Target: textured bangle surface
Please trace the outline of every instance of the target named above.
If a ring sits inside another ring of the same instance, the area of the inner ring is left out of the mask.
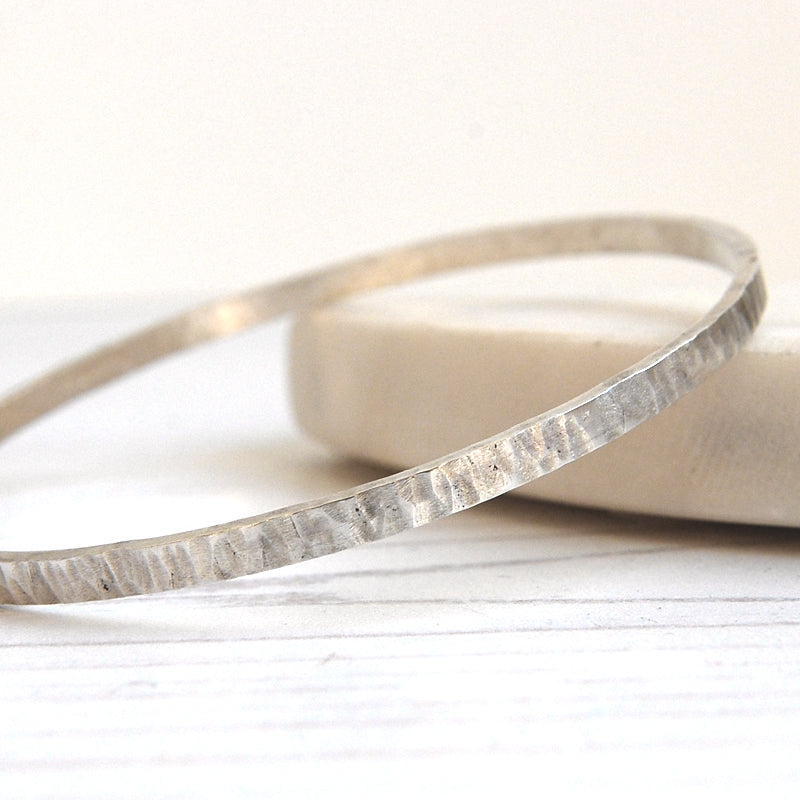
[[[758,323],[766,297],[753,243],[735,230],[704,220],[645,217],[615,217],[559,221],[496,229],[451,237],[368,257],[265,287],[185,313],[50,373],[0,402],[0,438],[5,437],[52,409],[96,387],[169,354],[239,331],[281,314],[362,291],[462,267],[556,255],[598,252],[643,252],[672,254],[710,262],[733,276],[723,296],[704,317],[662,349],[569,402],[471,446],[415,468],[322,499],[207,528],[160,537],[64,550],[0,553],[0,602],[17,604],[75,602],[135,595],[246,575],[342,550],[436,520],[494,497],[563,466],[624,434],[679,399],[740,349]]]

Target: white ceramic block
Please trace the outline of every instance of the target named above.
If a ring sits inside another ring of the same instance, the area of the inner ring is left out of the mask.
[[[395,468],[409,467],[496,433],[578,394],[666,343],[713,302],[724,277],[674,258],[611,257],[574,259],[480,270],[463,278],[445,278],[364,296],[308,313],[295,323],[292,341],[292,386],[295,414],[305,431],[343,454]],[[800,525],[800,283],[769,284],[770,301],[765,319],[748,349],[678,404],[616,442],[518,491],[530,497],[615,510],[748,523]]]

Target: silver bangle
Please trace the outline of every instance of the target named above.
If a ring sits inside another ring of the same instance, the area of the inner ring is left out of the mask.
[[[753,243],[736,230],[703,220],[639,217],[616,217],[559,221],[468,233],[353,261],[268,286],[190,311],[51,372],[0,402],[0,438],[4,438],[52,409],[100,385],[169,354],[239,331],[278,315],[359,292],[465,266],[548,256],[594,252],[649,252],[679,255],[710,262],[733,275],[720,301],[694,325],[662,349],[569,402],[471,446],[415,468],[322,499],[207,528],[159,537],[64,550],[0,553],[0,602],[21,604],[68,603],[143,594],[251,574],[342,550],[436,520],[488,500],[567,464],[631,430],[677,400],[738,351],[757,325],[767,297]]]

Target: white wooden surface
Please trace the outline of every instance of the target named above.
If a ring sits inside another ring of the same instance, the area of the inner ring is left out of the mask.
[[[608,515],[506,499],[421,530],[322,560],[238,581],[164,595],[68,607],[0,608],[0,774],[4,798],[446,796],[672,796],[680,788],[695,796],[792,796],[800,771],[796,757],[800,741],[800,537],[794,529],[747,528]],[[122,537],[164,532],[248,514],[369,479],[375,472],[331,457],[293,431],[283,396],[279,331],[266,329],[161,366],[57,415],[4,445],[0,462],[0,528],[3,548],[88,543],[95,523],[112,515]],[[178,303],[6,307],[0,315],[4,387]]]

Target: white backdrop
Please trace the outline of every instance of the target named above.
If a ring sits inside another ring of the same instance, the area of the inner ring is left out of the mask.
[[[216,290],[246,286],[365,251],[461,228],[549,216],[598,211],[660,211],[703,214],[737,224],[756,238],[770,274],[794,275],[800,237],[796,216],[800,191],[800,16],[790,0],[765,2],[431,2],[127,2],[34,3],[6,0],[0,7],[0,298]]]

